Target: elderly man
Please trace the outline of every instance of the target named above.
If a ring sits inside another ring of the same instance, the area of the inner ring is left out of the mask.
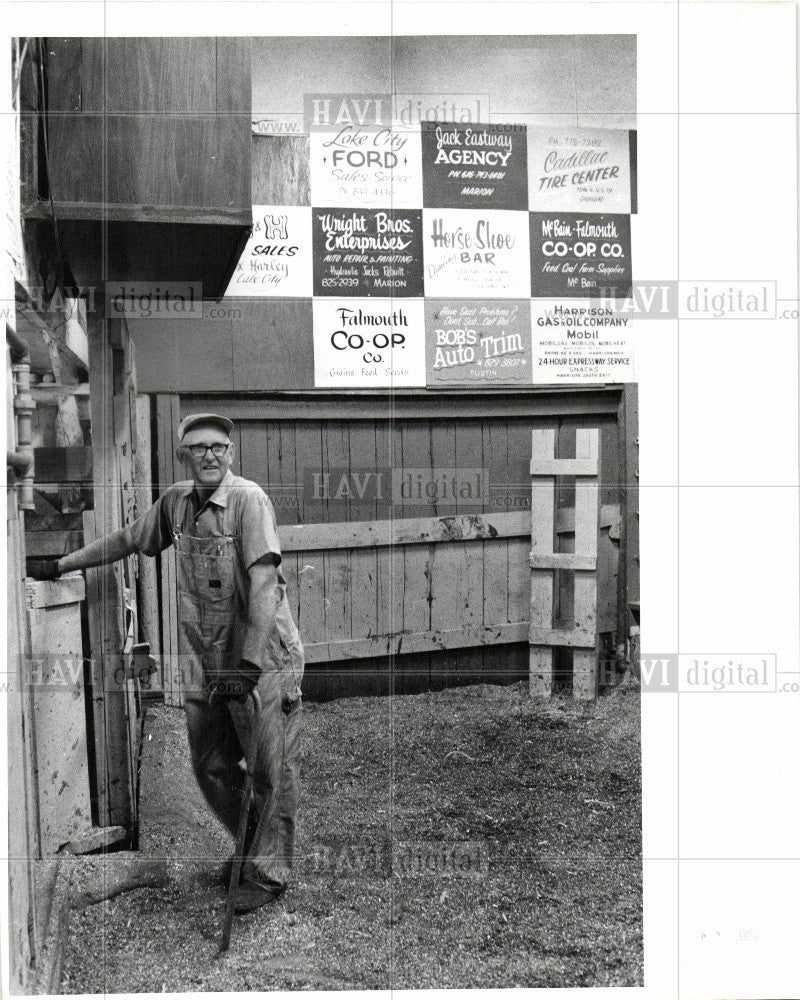
[[[304,666],[302,645],[289,609],[272,504],[259,485],[231,473],[235,447],[230,438],[233,422],[219,415],[204,413],[185,417],[178,427],[178,455],[193,476],[168,488],[162,497],[132,524],[65,557],[32,567],[32,574],[44,578],[121,559],[134,551],[153,557],[172,543],[177,553],[180,644],[189,744],[196,778],[212,810],[232,834],[236,834],[243,783],[241,760],[251,724],[258,727],[253,803],[249,815],[242,877],[235,903],[236,913],[247,913],[274,900],[285,890],[293,853],[299,759],[300,687]],[[249,694],[256,686],[262,703],[261,718],[253,720]]]

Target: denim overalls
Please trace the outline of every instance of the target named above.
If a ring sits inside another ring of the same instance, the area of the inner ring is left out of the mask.
[[[235,537],[234,503],[223,508],[221,534],[210,537],[195,536],[181,530],[186,522],[188,495],[178,499],[174,513],[173,542],[177,557],[179,638],[190,749],[197,781],[213,811],[235,837],[243,777],[240,761],[252,718],[252,702],[209,700],[211,686],[238,665],[246,627],[249,580]],[[300,685],[303,674],[303,649],[287,602],[284,579],[278,571],[280,595],[276,620],[261,658],[262,675],[257,685],[262,704],[254,778],[256,830],[244,869],[245,874],[269,885],[285,886],[293,856],[299,768]]]

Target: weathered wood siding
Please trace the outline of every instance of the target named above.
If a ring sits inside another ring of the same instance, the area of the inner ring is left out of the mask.
[[[532,427],[556,428],[564,457],[574,455],[576,422],[587,418],[533,418],[529,416],[411,417],[396,420],[352,417],[312,419],[306,414],[297,419],[239,419],[235,429],[236,458],[234,471],[261,484],[272,498],[279,524],[291,605],[303,638],[310,668],[307,690],[317,696],[387,690],[403,692],[477,681],[506,682],[528,676],[527,640],[530,617],[530,468]],[[460,470],[461,481],[469,484],[480,469],[484,471],[480,496],[442,496],[399,502],[392,489],[392,470],[432,475],[437,470]],[[601,436],[602,466],[613,472],[600,491],[605,526],[618,522],[617,435],[614,419],[595,417]],[[183,474],[171,464],[173,426],[181,415],[201,408],[197,400],[183,399],[176,413],[176,396],[160,396],[156,407],[169,431],[159,434],[163,486]],[[568,551],[574,534],[574,484],[565,476],[556,519],[556,551]],[[613,632],[617,613],[616,570],[605,573],[602,615]],[[565,603],[560,617],[572,614],[565,598],[573,589],[562,580]],[[218,399],[214,408],[227,413],[224,400]]]

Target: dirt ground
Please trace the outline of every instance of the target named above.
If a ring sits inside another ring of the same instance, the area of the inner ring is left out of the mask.
[[[586,705],[557,697],[545,703],[530,701],[524,684],[507,687],[483,685],[401,697],[347,699],[304,707],[304,764],[296,884],[273,906],[235,921],[230,951],[217,953],[225,893],[214,884],[220,863],[233,850],[229,837],[208,813],[191,776],[181,710],[158,708],[148,713],[142,775],[142,852],[169,859],[169,881],[164,889],[139,889],[73,913],[65,962],[64,993],[495,987],[642,986],[639,694],[620,690]]]

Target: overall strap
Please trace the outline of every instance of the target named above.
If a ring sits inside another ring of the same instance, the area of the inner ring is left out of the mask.
[[[188,495],[182,493],[177,499],[173,513],[173,522],[172,527],[173,539],[176,540],[183,534],[183,526],[185,519],[186,510],[188,502]]]
[[[234,492],[237,486],[233,486],[228,492],[228,501],[226,505],[223,509],[222,522],[221,521],[222,534],[233,538],[236,534],[236,520],[234,506]]]

